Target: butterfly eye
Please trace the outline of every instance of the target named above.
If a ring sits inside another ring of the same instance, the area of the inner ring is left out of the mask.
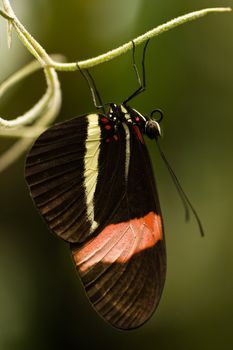
[[[161,136],[161,131],[160,126],[158,122],[154,120],[148,120],[145,125],[145,131],[148,137],[152,139],[156,139],[157,137]]]

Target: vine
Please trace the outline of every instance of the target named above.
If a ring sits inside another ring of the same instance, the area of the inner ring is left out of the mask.
[[[24,67],[5,81],[0,86],[0,98],[13,85],[30,74],[39,69],[43,69],[47,86],[46,91],[37,103],[22,115],[16,117],[11,120],[4,118],[0,118],[0,136],[5,137],[9,137],[19,139],[6,151],[0,157],[0,171],[4,170],[18,158],[30,145],[33,141],[47,126],[51,124],[58,114],[61,106],[61,91],[57,71],[73,71],[77,70],[77,62],[64,63],[65,59],[62,55],[49,55],[46,51],[32,35],[27,30],[19,20],[15,14],[12,8],[9,0],[2,0],[3,7],[0,11],[0,15],[7,21],[8,29],[7,33],[8,39],[8,46],[11,47],[11,40],[12,30],[15,30],[19,38],[36,60]],[[209,8],[189,13],[171,20],[129,41],[121,46],[99,56],[78,62],[78,66],[83,69],[92,67],[113,59],[123,54],[132,49],[132,40],[133,40],[136,46],[151,38],[159,35],[180,25],[190,21],[195,20],[210,13],[223,12],[228,12],[232,9],[228,7],[218,7],[216,8]]]

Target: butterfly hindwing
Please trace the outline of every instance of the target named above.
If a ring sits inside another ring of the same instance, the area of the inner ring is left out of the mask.
[[[73,250],[73,258],[82,281],[88,296],[93,306],[96,310],[104,319],[117,328],[126,329],[137,328],[150,318],[159,302],[164,283],[166,266],[164,245],[161,239],[161,223],[156,214],[151,212],[143,218],[138,219],[133,219],[127,222],[109,225],[96,237],[92,239],[82,247]]]

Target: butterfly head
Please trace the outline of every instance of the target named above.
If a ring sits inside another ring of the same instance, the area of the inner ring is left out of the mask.
[[[142,115],[141,113],[125,104],[118,105],[113,103],[109,104],[108,118],[114,122],[116,126],[123,122],[129,125],[130,124],[139,127],[142,133],[147,135],[150,139],[157,139],[161,134],[160,121],[162,120],[163,114],[161,110],[157,109],[151,112],[150,117]],[[159,114],[159,118],[160,119],[156,120],[151,117],[155,114]]]

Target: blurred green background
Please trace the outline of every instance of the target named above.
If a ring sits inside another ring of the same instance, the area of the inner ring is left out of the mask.
[[[50,234],[32,204],[24,179],[24,156],[0,175],[0,350],[78,349],[82,348],[107,349],[174,349],[184,350],[220,349],[229,350],[233,348],[233,317],[232,244],[233,164],[232,160],[233,140],[233,14],[213,14],[175,29],[151,40],[147,53],[147,91],[130,103],[142,113],[147,114],[156,107],[162,108],[164,112],[162,147],[201,218],[205,229],[206,237],[201,239],[193,217],[189,223],[185,223],[183,209],[175,188],[152,142],[150,148],[154,164],[164,218],[167,241],[168,263],[167,281],[159,308],[151,320],[140,329],[129,332],[121,332],[113,329],[95,314],[88,302],[71,261],[69,250],[65,243]],[[19,18],[49,53],[62,53],[71,61],[93,57],[117,46],[168,20],[187,12],[207,7],[233,5],[232,1],[210,1],[100,0],[70,0],[65,2],[54,0],[22,0],[11,2]],[[137,85],[132,67],[131,54],[128,54],[91,70],[104,101],[120,102],[134,90]],[[94,110],[86,83],[78,72],[60,73],[63,95],[62,109],[57,120],[61,121]],[[1,100],[0,109],[1,116],[13,117],[25,111],[41,96],[45,88],[43,74],[39,72],[26,79],[15,87]],[[7,50],[4,20],[0,19],[0,77],[1,81],[31,60],[31,56],[14,35],[12,50]],[[1,151],[11,143],[3,138],[0,142]],[[141,46],[137,51],[137,58],[141,57]]]

